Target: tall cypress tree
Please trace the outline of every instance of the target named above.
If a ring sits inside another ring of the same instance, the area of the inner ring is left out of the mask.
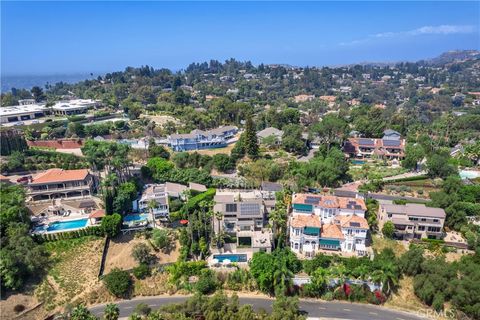
[[[258,158],[259,154],[259,150],[255,127],[254,123],[251,117],[252,116],[249,116],[246,121],[245,130],[244,135],[245,133],[245,151],[248,156],[253,159],[254,159]]]

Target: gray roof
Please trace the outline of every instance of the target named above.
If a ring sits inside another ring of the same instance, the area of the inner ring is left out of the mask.
[[[257,132],[257,137],[261,138],[265,138],[272,135],[278,137],[282,137],[283,135],[283,131],[273,127],[269,127]]]
[[[273,192],[281,191],[283,188],[281,184],[272,182],[262,182],[261,189],[261,190],[268,191],[275,191]]]
[[[176,183],[168,182],[166,182],[165,186],[167,193],[181,193],[188,189],[188,187],[184,185]]]
[[[205,185],[197,183],[189,182],[189,187],[191,190],[200,191],[198,192],[203,192],[207,190],[207,187]]]
[[[221,194],[219,195],[215,195],[214,197],[214,201],[217,203],[227,203],[234,202],[234,195],[232,194],[225,194],[221,195]]]
[[[384,204],[383,206],[387,213],[404,214],[410,216],[421,216],[444,219],[446,215],[444,210],[440,208],[427,207],[423,204],[416,204],[408,203],[405,205],[396,205]]]
[[[391,135],[399,135],[400,137],[400,133],[394,130],[390,129],[386,129],[383,133],[388,136]]]

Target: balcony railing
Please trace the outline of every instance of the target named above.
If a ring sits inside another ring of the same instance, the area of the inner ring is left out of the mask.
[[[66,192],[78,190],[89,190],[91,187],[90,183],[85,185],[77,186],[71,186],[62,188],[54,187],[49,188],[45,189],[35,189],[29,188],[28,193],[29,194],[39,194],[51,192]]]

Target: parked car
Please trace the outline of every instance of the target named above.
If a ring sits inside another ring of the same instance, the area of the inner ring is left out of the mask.
[[[17,179],[18,184],[19,183],[28,183],[32,177],[33,176],[24,176]]]

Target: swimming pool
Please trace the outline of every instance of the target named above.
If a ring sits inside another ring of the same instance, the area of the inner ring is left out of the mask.
[[[480,171],[462,170],[459,173],[461,179],[474,179],[480,177]]]
[[[129,222],[144,221],[148,219],[148,214],[127,214],[129,215],[125,215],[123,219],[124,222]]]
[[[355,159],[351,161],[353,163],[351,164],[358,165],[362,165],[366,163],[366,161],[364,160],[357,160]]]
[[[35,231],[44,231],[49,232],[60,231],[64,231],[83,228],[87,226],[88,219],[78,219],[80,220],[58,221],[50,223],[48,226],[39,227],[35,228]]]
[[[226,254],[222,255],[215,255],[212,257],[216,259],[220,262],[222,262],[227,259],[228,259],[232,262],[247,262],[247,255],[245,254]]]

